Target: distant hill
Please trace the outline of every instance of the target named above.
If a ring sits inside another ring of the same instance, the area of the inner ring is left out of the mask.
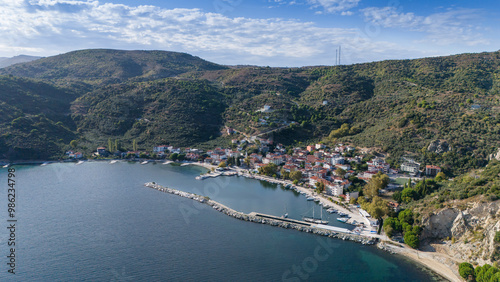
[[[130,79],[134,79],[138,81],[172,77],[186,72],[225,69],[226,67],[212,63],[191,55],[183,53],[160,51],[131,51],[100,49],[93,49],[91,50],[85,50],[75,51],[55,56],[45,58],[20,65],[11,66],[0,70],[0,74],[42,79],[55,82],[78,81],[93,84],[119,83]]]
[[[19,55],[10,58],[2,57],[0,57],[0,68],[8,67],[9,66],[20,63],[24,63],[36,60],[42,58],[42,57],[33,56],[23,55]]]

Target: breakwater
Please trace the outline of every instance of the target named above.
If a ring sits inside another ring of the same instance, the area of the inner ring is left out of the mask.
[[[166,187],[164,187],[153,182],[144,183],[144,186],[166,193],[177,195],[186,198],[191,199],[210,206],[214,209],[229,216],[240,220],[269,225],[289,229],[293,229],[304,232],[345,240],[349,240],[365,244],[374,244],[377,239],[345,232],[340,232],[322,228],[320,226],[296,220],[286,219],[254,212],[249,214],[243,213],[230,208],[207,197]]]

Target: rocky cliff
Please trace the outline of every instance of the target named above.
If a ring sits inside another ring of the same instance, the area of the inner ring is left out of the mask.
[[[480,266],[487,263],[491,264],[496,261],[500,263],[500,244],[494,241],[495,234],[500,230],[500,200],[492,202],[461,202],[436,212],[429,216],[422,219],[423,224],[425,228],[422,234],[422,239],[428,243],[425,248],[433,248],[439,252],[445,253],[458,259],[472,263],[477,262]]]

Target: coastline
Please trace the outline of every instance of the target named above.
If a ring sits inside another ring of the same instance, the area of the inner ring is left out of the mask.
[[[407,247],[399,247],[383,242],[377,243],[377,247],[381,249],[389,252],[393,254],[400,255],[431,270],[446,279],[450,281],[457,282],[464,281],[458,274],[457,261],[453,258],[444,254],[433,252],[428,252],[411,249]]]
[[[392,254],[401,255],[415,263],[422,265],[450,281],[464,281],[458,274],[457,261],[453,258],[444,254],[433,252],[418,251],[407,247],[398,247],[384,241],[392,242],[391,240],[385,239],[386,237],[374,234],[369,234],[371,238],[379,237],[380,241],[377,245],[379,248]],[[11,165],[36,165],[54,163],[68,163],[68,161],[21,161],[19,162],[12,162]],[[252,175],[252,178],[259,180],[275,183],[279,183],[283,185],[292,184],[291,182],[259,175]],[[354,215],[354,212],[350,211],[331,202],[323,197],[319,197],[322,203],[338,208],[350,215]],[[199,166],[207,169],[216,168],[218,166],[196,162],[183,162],[186,164]],[[295,185],[299,191],[303,191],[308,195],[319,196],[309,189]],[[146,161],[161,163],[165,160],[133,159],[135,160],[119,160],[122,161],[133,161],[137,162]],[[321,234],[324,230],[319,231],[314,228],[307,228],[310,230],[298,230],[308,232],[320,235],[329,236],[325,234]],[[85,162],[109,162],[115,159],[92,159],[90,160],[85,160]],[[258,219],[260,220],[255,222],[278,226],[267,220]],[[221,212],[225,213],[231,209],[220,204],[221,208]],[[350,238],[336,237],[345,240]],[[362,232],[361,237],[367,237]],[[297,229],[292,227],[287,227],[290,228]]]

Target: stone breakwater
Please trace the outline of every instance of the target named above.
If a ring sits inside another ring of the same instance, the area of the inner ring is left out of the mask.
[[[349,233],[338,232],[321,228],[307,223],[302,223],[298,221],[294,222],[294,220],[275,218],[271,216],[264,215],[260,216],[255,213],[247,214],[239,212],[206,197],[187,192],[180,191],[175,189],[164,187],[153,182],[147,182],[145,186],[162,192],[177,195],[186,198],[191,199],[210,206],[214,209],[229,216],[240,220],[269,225],[289,229],[293,229],[304,232],[345,240],[349,240],[364,244],[374,244],[377,239]]]

